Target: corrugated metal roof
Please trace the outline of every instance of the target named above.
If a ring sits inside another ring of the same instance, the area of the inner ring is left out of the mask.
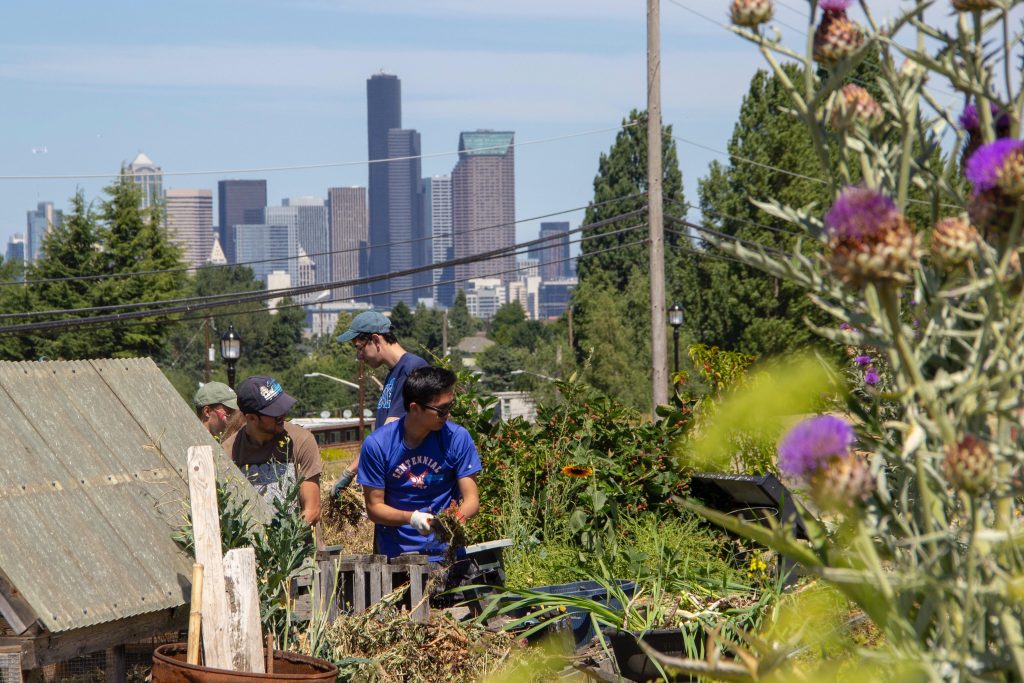
[[[189,498],[185,470],[189,446],[207,444],[214,446],[219,475],[241,483],[242,477],[151,359],[0,363],[0,569],[27,601],[50,633],[59,632],[183,605],[188,597],[192,560],[174,544],[170,534],[183,522]],[[246,483],[237,489],[264,516],[267,508]]]

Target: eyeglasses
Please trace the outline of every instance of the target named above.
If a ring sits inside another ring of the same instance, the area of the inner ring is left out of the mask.
[[[453,403],[449,403],[443,406],[433,406],[426,404],[422,404],[422,407],[430,410],[436,413],[439,418],[445,418],[450,415],[451,411],[453,407]]]

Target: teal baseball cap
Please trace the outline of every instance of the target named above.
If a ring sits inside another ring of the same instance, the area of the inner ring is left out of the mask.
[[[391,321],[378,311],[363,311],[355,317],[346,331],[337,337],[338,341],[343,343],[351,341],[361,334],[384,334],[390,331],[391,327]]]
[[[196,393],[194,397],[195,407],[199,407],[217,404],[221,404],[233,410],[238,410],[236,393],[227,385],[223,383],[214,381],[204,384]]]

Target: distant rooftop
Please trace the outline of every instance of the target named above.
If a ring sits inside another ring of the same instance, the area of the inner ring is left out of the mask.
[[[143,166],[155,166],[155,164],[145,153],[140,151],[136,157],[131,164],[132,167]]]
[[[479,130],[471,132],[463,132],[460,136],[460,155],[485,156],[504,156],[509,152],[514,140],[514,132],[508,131]]]

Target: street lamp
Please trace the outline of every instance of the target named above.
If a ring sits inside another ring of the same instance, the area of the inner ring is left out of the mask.
[[[241,337],[237,334],[233,326],[233,323],[229,323],[229,327],[225,334],[221,337],[220,344],[221,355],[227,365],[227,370],[228,384],[233,390],[235,383],[235,363],[239,358],[241,353],[242,343]]]
[[[365,431],[365,395],[363,387],[364,374],[362,361],[360,361],[359,368],[359,375],[360,383],[356,383],[323,373],[317,372],[309,373],[305,373],[303,377],[323,377],[353,388],[358,389],[359,431],[359,441],[363,442]]]
[[[668,321],[673,329],[674,351],[674,369],[675,373],[679,373],[679,329],[683,322],[683,309],[679,303],[674,303],[668,310]]]

